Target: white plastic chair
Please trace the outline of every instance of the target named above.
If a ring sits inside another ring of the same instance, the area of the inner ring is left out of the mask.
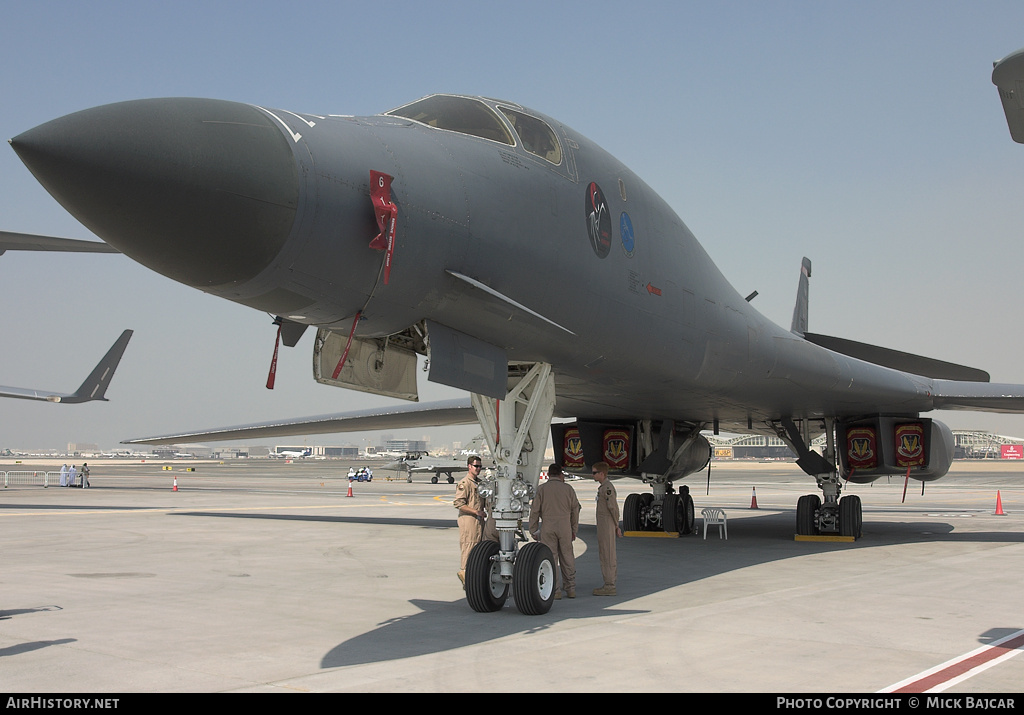
[[[712,507],[702,509],[701,514],[703,518],[704,526],[704,539],[707,539],[708,526],[719,526],[719,537],[728,539],[727,528],[727,518],[726,514],[722,508]]]

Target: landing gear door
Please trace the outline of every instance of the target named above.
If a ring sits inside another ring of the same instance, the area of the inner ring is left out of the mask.
[[[417,356],[414,351],[394,344],[386,338],[352,339],[344,365],[340,371],[336,369],[345,351],[348,337],[328,330],[319,329],[314,346],[313,365],[314,379],[320,383],[413,401],[418,401],[416,376]]]

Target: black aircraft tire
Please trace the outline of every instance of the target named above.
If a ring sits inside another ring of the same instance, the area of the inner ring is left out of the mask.
[[[815,535],[816,531],[814,519],[815,513],[821,504],[820,499],[816,494],[802,496],[798,501],[797,507],[796,530],[797,535],[806,536]]]
[[[549,547],[541,542],[529,542],[520,549],[514,565],[513,576],[513,592],[516,605],[519,611],[525,615],[543,615],[549,611],[553,603],[555,592],[555,564]]]
[[[679,532],[683,521],[682,509],[683,505],[677,494],[666,494],[662,506],[662,523],[663,529],[666,533]]]
[[[435,474],[432,478],[431,476],[431,483],[433,484],[437,484],[438,482],[439,481],[437,476]]]
[[[684,520],[680,530],[680,534],[693,534],[695,526],[695,511],[694,502],[687,489],[681,496],[684,501],[682,511]]]
[[[500,551],[499,543],[492,541],[480,541],[471,551],[467,561],[465,576],[465,582],[467,601],[473,610],[479,612],[495,612],[502,608],[508,596],[508,585],[492,579],[492,574],[498,570],[498,564],[491,559]]]
[[[447,479],[447,481],[449,484],[453,484],[455,481],[453,476],[449,475]]]
[[[641,503],[639,494],[634,493],[627,495],[623,508],[623,531],[640,531],[640,523],[639,525]]]
[[[855,495],[848,495],[840,499],[839,504],[839,527],[841,536],[851,536],[856,539],[861,537],[862,513],[862,508],[860,498]]]

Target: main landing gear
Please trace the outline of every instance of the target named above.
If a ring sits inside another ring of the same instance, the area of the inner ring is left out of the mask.
[[[860,497],[855,495],[848,495],[840,498],[841,487],[837,473],[816,475],[819,487],[823,491],[824,501],[816,494],[804,495],[798,500],[796,518],[796,534],[803,536],[826,535],[831,534],[860,539],[862,531],[862,507]]]
[[[775,426],[778,434],[798,456],[797,463],[807,474],[814,477],[823,497],[813,494],[801,496],[797,503],[796,520],[796,534],[800,536],[833,535],[860,538],[862,530],[862,507],[860,498],[854,494],[840,498],[842,488],[841,479],[836,468],[835,420],[829,417],[824,420],[826,443],[824,454],[820,455],[811,451],[808,420],[803,421],[803,434],[792,419],[786,418]]]
[[[694,503],[687,486],[680,487],[678,493],[674,493],[670,482],[654,482],[654,493],[630,494],[625,499],[623,510],[623,531],[661,531],[669,533],[689,534],[693,532],[695,522]]]

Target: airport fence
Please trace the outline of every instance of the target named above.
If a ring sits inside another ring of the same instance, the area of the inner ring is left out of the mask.
[[[43,487],[56,486],[60,486],[60,472],[32,471],[10,471],[6,472],[0,472],[3,478],[3,485],[5,489],[11,486],[38,486]]]

